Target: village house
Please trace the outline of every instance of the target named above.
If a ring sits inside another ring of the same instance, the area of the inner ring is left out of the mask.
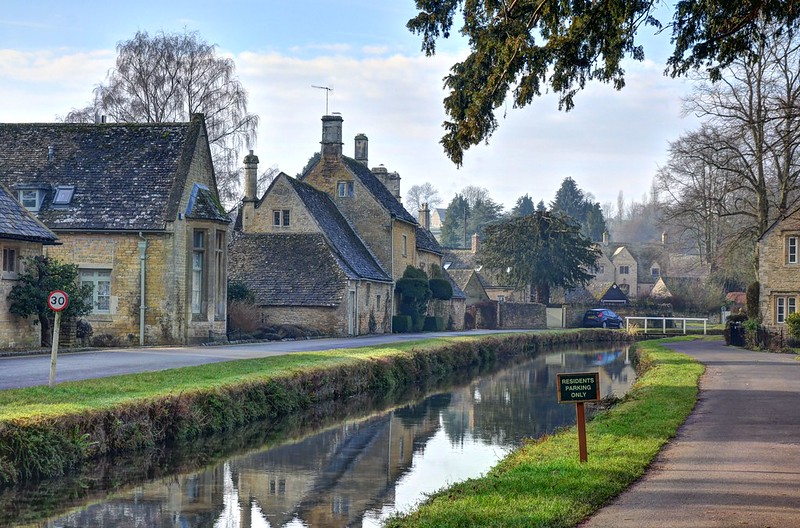
[[[322,147],[297,180],[281,173],[260,199],[256,197],[257,157],[251,153],[245,160],[245,197],[237,216],[236,232],[231,243],[231,278],[244,282],[255,295],[262,323],[266,325],[292,324],[309,327],[326,334],[350,335],[391,332],[391,319],[397,310],[393,287],[409,265],[429,272],[441,263],[442,250],[428,229],[407,212],[400,202],[400,177],[382,166],[369,170],[368,165],[368,138],[362,133],[355,137],[355,158],[342,154],[342,116],[328,114],[322,118]],[[447,313],[448,317],[461,324],[463,317]],[[459,298],[447,310],[455,310]]]
[[[0,182],[10,188],[22,205],[58,236],[63,245],[45,247],[45,255],[63,262],[78,264],[81,282],[93,285],[92,312],[87,317],[95,336],[106,334],[122,343],[140,344],[167,343],[186,344],[224,338],[226,329],[227,225],[231,221],[220,205],[204,116],[196,113],[187,123],[131,124],[0,124]]]
[[[758,240],[757,244],[759,295],[759,309],[763,324],[775,330],[785,328],[786,318],[797,311],[800,298],[800,258],[797,245],[800,241],[800,209],[795,209],[773,223]]]
[[[57,245],[57,236],[39,221],[19,203],[9,189],[0,184],[0,249],[2,253],[2,273],[0,277],[0,348],[39,347],[41,340],[41,329],[34,317],[22,318],[11,313],[7,298],[14,285],[18,283],[19,275],[23,270],[25,258],[39,256],[43,254],[43,245]]]

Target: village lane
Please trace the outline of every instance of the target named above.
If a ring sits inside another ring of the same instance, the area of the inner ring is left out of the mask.
[[[371,346],[433,338],[515,332],[515,330],[474,330],[434,333],[384,334],[353,337],[279,341],[230,345],[175,347],[154,347],[94,350],[79,352],[59,353],[57,360],[56,383],[118,375],[161,370],[235,360],[265,357],[291,353]],[[48,384],[50,367],[50,353],[44,354],[0,357],[0,390],[27,387]]]

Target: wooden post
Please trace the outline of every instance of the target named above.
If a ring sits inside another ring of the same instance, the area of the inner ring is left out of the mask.
[[[579,455],[581,463],[586,463],[588,460],[587,445],[586,432],[585,415],[584,402],[576,402],[577,423],[579,446]]]
[[[51,362],[49,380],[49,387],[53,387],[55,383],[56,365],[60,332],[61,316],[61,311],[56,311],[55,315],[51,351]]]

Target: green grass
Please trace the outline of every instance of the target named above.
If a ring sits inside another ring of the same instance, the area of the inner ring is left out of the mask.
[[[77,414],[90,410],[101,410],[127,403],[161,397],[170,394],[200,392],[225,386],[291,375],[298,372],[352,364],[362,360],[409,353],[412,349],[420,351],[439,346],[447,340],[439,338],[392,345],[315,352],[295,353],[272,357],[224,362],[200,366],[180,368],[161,371],[101,378],[83,381],[61,383],[52,388],[45,386],[0,391],[0,421],[23,419],[42,419],[69,414]],[[471,340],[475,337],[446,338],[451,340]]]
[[[579,463],[577,433],[574,427],[541,440],[527,444],[503,460],[484,477],[465,481],[434,494],[414,512],[390,520],[386,526],[392,528],[409,527],[573,527],[621,492],[642,475],[663,445],[672,437],[694,407],[698,392],[698,381],[704,367],[687,356],[672,351],[653,341],[636,345],[648,369],[622,403],[596,416],[587,426],[588,463]]]

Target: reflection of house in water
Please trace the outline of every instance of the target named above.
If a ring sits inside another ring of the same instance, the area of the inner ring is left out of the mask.
[[[291,442],[237,456],[201,472],[164,479],[137,487],[127,494],[115,492],[117,497],[64,517],[68,521],[59,525],[95,527],[156,526],[212,526],[227,523],[244,528],[263,524],[265,519],[273,528],[299,521],[313,527],[360,526],[365,516],[380,517],[383,507],[396,505],[395,494],[401,497],[406,474],[411,471],[415,456],[423,452],[435,458],[438,454],[430,441],[442,428],[451,445],[458,449],[469,442],[511,449],[519,445],[523,438],[534,438],[575,422],[574,406],[557,404],[555,383],[557,372],[599,371],[602,391],[623,394],[634,377],[632,365],[623,361],[625,350],[594,353],[574,351],[541,355],[476,379],[463,386],[388,413],[341,424]]]

